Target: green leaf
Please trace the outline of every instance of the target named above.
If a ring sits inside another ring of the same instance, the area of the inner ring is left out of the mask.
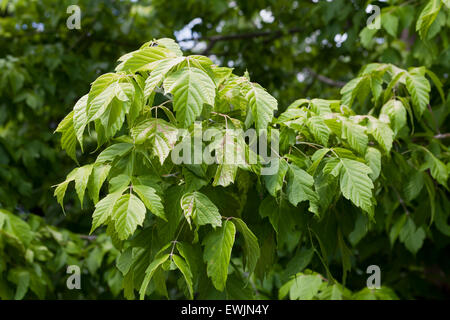
[[[387,153],[389,153],[392,147],[393,140],[394,136],[394,133],[389,126],[385,123],[381,121],[371,118],[369,122],[368,131],[375,139],[378,143],[386,152]]]
[[[289,290],[289,295],[291,300],[312,300],[316,296],[319,291],[320,287],[322,283],[322,280],[319,275],[309,275],[301,274],[296,276],[294,280],[292,281],[292,285]]]
[[[161,85],[164,79],[170,70],[177,65],[184,61],[185,57],[179,57],[175,58],[171,58],[159,61],[155,69],[151,72],[149,77],[148,77],[145,82],[144,95],[146,99],[153,93],[155,89]]]
[[[391,126],[396,136],[402,128],[406,126],[407,122],[406,116],[406,110],[401,101],[393,99],[384,104],[381,110],[380,115],[387,115],[390,120]]]
[[[9,272],[8,276],[8,280],[16,284],[16,291],[14,296],[14,300],[22,300],[25,296],[30,286],[30,274],[27,270],[21,269],[13,269]]]
[[[244,257],[243,259],[246,270],[250,273],[254,271],[260,255],[260,250],[258,240],[251,230],[247,226],[244,221],[238,218],[233,218],[232,220],[236,227],[239,232],[243,235],[244,239],[243,252],[244,250]]]
[[[123,275],[126,275],[130,269],[133,262],[133,247],[128,247],[126,250],[121,253],[117,260],[116,266]]]
[[[424,74],[425,70],[422,66],[421,68],[414,68],[409,71],[406,75],[406,87],[411,96],[414,110],[418,118],[420,118],[426,109],[430,99],[429,94],[431,89],[429,81],[426,78]]]
[[[307,172],[313,176],[314,176],[317,169],[319,165],[327,153],[331,151],[330,150],[329,148],[323,148],[318,150],[312,155],[311,160],[313,161],[312,165],[308,168]]]
[[[179,256],[174,254],[172,257],[173,261],[177,267],[181,272],[182,273],[187,284],[191,300],[192,298],[193,300],[193,277],[190,269],[188,264]]]
[[[365,158],[366,161],[368,165],[372,171],[373,172],[369,174],[370,178],[374,181],[378,178],[381,170],[381,154],[379,150],[375,148],[371,147],[368,147],[366,151]]]
[[[170,152],[174,147],[178,138],[178,130],[176,127],[162,119],[149,119],[137,123],[136,126],[131,129],[131,136],[136,144],[141,144],[147,141],[151,146],[152,154],[157,157],[162,165]]]
[[[118,60],[122,62],[116,67],[116,71],[124,71],[132,73],[139,71],[150,71],[154,69],[156,64],[161,60],[171,57],[176,57],[176,54],[167,48],[160,46],[154,46],[150,47],[145,47],[141,49],[126,54]]]
[[[74,111],[73,122],[74,128],[78,142],[79,142],[82,150],[83,150],[83,135],[85,128],[87,124],[87,105],[88,95],[86,94],[78,100],[74,107]]]
[[[130,151],[133,146],[132,144],[128,143],[117,143],[110,146],[104,150],[100,153],[96,160],[96,163],[112,162],[116,157],[121,157],[123,156]]]
[[[426,235],[423,227],[416,228],[415,223],[409,216],[406,222],[400,232],[399,237],[400,241],[403,242],[408,250],[415,255],[422,246]]]
[[[178,122],[185,128],[190,126],[202,112],[203,104],[214,105],[214,101],[216,92],[213,80],[205,72],[200,69],[192,67],[186,67],[168,75],[163,84],[166,93],[172,93],[174,101],[174,108]]]
[[[167,222],[167,218],[165,216],[164,209],[161,198],[157,194],[155,189],[149,186],[143,185],[133,185],[133,191],[135,191],[141,199],[145,205],[151,212],[159,217]]]
[[[168,49],[174,53],[178,56],[182,56],[183,54],[178,44],[173,39],[169,38],[160,38],[155,41],[158,45],[164,47]]]
[[[372,195],[372,190],[374,187],[373,183],[369,176],[373,171],[366,165],[358,161],[344,158],[340,158],[340,162],[342,165],[340,172],[340,188],[342,193],[345,198],[350,200],[358,207],[362,209],[372,216],[373,212]]]
[[[347,140],[351,147],[351,148],[361,154],[365,154],[366,149],[368,144],[368,137],[365,131],[365,127],[346,120],[342,122],[342,138]]]
[[[347,105],[345,106],[351,107],[356,97],[360,98],[361,100],[366,97],[370,89],[370,77],[366,76],[362,76],[354,79],[349,82],[342,88],[340,92],[342,96],[342,104]]]
[[[105,223],[112,215],[113,210],[117,201],[122,195],[122,191],[118,191],[120,192],[111,193],[99,201],[95,206],[95,210],[92,217],[93,218],[92,225],[90,233],[92,234],[93,231],[101,225]]]
[[[75,175],[75,189],[76,191],[81,204],[81,207],[83,207],[83,201],[85,192],[93,167],[92,163],[91,165],[87,165],[82,167],[79,167]]]
[[[127,239],[130,235],[134,233],[138,225],[142,227],[145,217],[146,213],[146,209],[144,203],[138,198],[132,194],[123,194],[117,201],[114,206],[112,216],[113,220],[115,220],[115,228],[118,234],[119,239],[123,240]]]
[[[203,242],[205,247],[203,256],[204,260],[207,264],[207,274],[212,280],[214,286],[218,291],[223,291],[225,287],[228,274],[228,266],[230,262],[231,253],[235,238],[236,227],[230,220],[226,220],[221,227],[207,234]]]
[[[75,176],[76,176],[79,169],[78,167],[74,169],[67,175],[66,180],[56,186],[54,193],[54,197],[55,195],[57,197],[57,201],[60,205],[64,213],[65,212],[64,210],[63,201],[67,187],[70,182],[75,180]]]
[[[287,191],[288,199],[295,207],[300,202],[304,201],[309,200],[310,204],[309,210],[314,213],[318,214],[317,204],[319,200],[317,193],[313,190],[314,180],[307,172],[297,167],[296,165],[290,164],[289,167],[288,178]]]
[[[108,164],[95,164],[92,170],[92,172],[88,183],[88,187],[89,195],[94,203],[95,205],[99,200],[99,194],[101,187],[106,179],[108,175],[111,168],[112,167]]]
[[[278,170],[276,174],[272,175],[267,175],[263,176],[263,179],[265,183],[266,188],[273,197],[276,197],[278,192],[282,189],[284,180],[289,168],[288,163],[283,159],[277,159],[278,163]]]
[[[145,271],[145,276],[139,291],[140,296],[140,300],[143,300],[145,296],[147,290],[148,284],[149,286],[150,281],[157,270],[163,263],[167,261],[170,256],[169,254],[166,254],[152,261]]]
[[[320,143],[325,146],[327,146],[330,133],[330,131],[326,125],[324,121],[322,116],[311,116],[306,123],[308,127],[313,135],[316,141]]]
[[[414,199],[418,196],[424,185],[424,172],[420,171],[415,171],[410,174],[404,186],[403,191],[405,195],[406,201],[410,201]]]
[[[426,152],[427,165],[430,167],[430,171],[432,176],[435,180],[446,188],[447,188],[448,172],[446,165],[436,157],[429,151],[426,149],[429,152]]]
[[[430,0],[424,8],[421,13],[417,21],[416,26],[416,31],[418,31],[422,40],[427,38],[428,31],[436,18],[439,12],[442,5],[442,0]]]
[[[72,111],[62,120],[55,131],[62,133],[61,140],[61,146],[74,161],[78,163],[76,156],[76,143],[77,139],[73,121],[74,111]]]
[[[274,111],[277,110],[278,103],[276,99],[272,96],[263,88],[258,84],[254,83],[250,83],[250,88],[246,95],[251,114],[254,120],[257,131],[258,130],[267,128],[268,123],[272,121]]]
[[[118,80],[118,75],[113,73],[108,73],[103,75],[96,79],[92,85],[91,89],[88,96],[87,105],[87,117],[88,121],[92,121],[99,118],[105,112],[107,107],[112,101],[115,96],[115,90],[116,84]]]
[[[203,225],[210,224],[214,227],[220,226],[222,225],[221,216],[218,209],[214,204],[207,196],[202,193],[196,191],[191,193],[184,194],[181,200],[181,206],[183,210],[184,215],[188,222],[191,223],[191,219],[199,226]]]
[[[389,12],[383,12],[381,15],[381,23],[383,27],[387,32],[387,33],[393,37],[396,37],[398,28],[399,20],[397,16],[395,10],[393,13],[391,8],[388,8]]]

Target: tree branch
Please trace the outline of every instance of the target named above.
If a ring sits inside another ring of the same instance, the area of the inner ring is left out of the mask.
[[[307,67],[303,69],[312,75],[320,81],[331,86],[338,87],[340,88],[341,87],[345,86],[346,82],[341,81],[337,80],[334,80],[320,74],[319,74],[310,68]]]
[[[203,50],[202,54],[206,55],[214,46],[217,42],[224,41],[243,40],[247,39],[251,39],[265,37],[270,37],[270,41],[280,37],[284,35],[288,35],[300,32],[302,30],[299,28],[294,28],[286,30],[279,30],[263,31],[243,33],[232,34],[224,35],[216,35],[197,38],[182,39],[183,42],[188,41],[208,41],[207,49]]]
[[[450,138],[450,133],[446,133],[442,134],[440,133],[434,136],[435,139],[445,139]]]

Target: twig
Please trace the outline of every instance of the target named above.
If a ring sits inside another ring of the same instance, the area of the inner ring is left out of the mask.
[[[319,74],[310,68],[308,67],[307,67],[303,69],[312,75],[320,81],[331,86],[338,87],[340,88],[341,87],[345,86],[346,82],[331,79],[323,75]]]

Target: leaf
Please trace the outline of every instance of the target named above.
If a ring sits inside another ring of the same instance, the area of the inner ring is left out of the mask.
[[[190,224],[191,219],[199,226],[203,225],[210,224],[214,227],[220,226],[222,225],[221,216],[218,209],[214,204],[207,196],[202,193],[196,191],[191,193],[184,194],[181,200],[181,206],[183,210],[184,216]]]
[[[416,198],[420,193],[424,185],[424,172],[420,171],[415,171],[410,174],[404,186],[403,191],[405,195],[406,201],[410,201]]]
[[[93,219],[90,234],[97,228],[101,225],[105,223],[111,216],[114,208],[117,201],[122,195],[122,191],[118,191],[120,192],[111,193],[99,201],[95,206],[95,210],[92,217]]]
[[[144,95],[146,99],[151,95],[156,88],[161,85],[165,77],[171,69],[186,59],[183,57],[178,57],[176,58],[172,58],[161,60],[157,65],[155,69],[151,72],[149,77],[145,81]]]
[[[82,167],[79,167],[75,175],[75,189],[76,191],[81,204],[81,207],[83,207],[83,201],[85,192],[93,167],[92,163],[91,165],[87,165]]]
[[[378,178],[381,170],[381,154],[379,150],[375,148],[371,147],[368,147],[366,151],[365,159],[368,165],[372,171],[373,172],[369,174],[370,178],[374,181]]]
[[[309,200],[310,204],[309,211],[318,214],[317,206],[319,199],[317,194],[312,188],[314,184],[314,178],[305,171],[299,168],[295,165],[291,164],[289,167],[288,178],[287,191],[288,199],[295,207],[300,202],[304,201]]]
[[[400,232],[399,237],[400,241],[403,242],[408,250],[415,255],[422,246],[426,235],[422,227],[416,229],[415,223],[409,216],[406,222]]]
[[[163,59],[176,56],[176,54],[167,48],[160,46],[153,46],[151,47],[145,47],[141,49],[131,52],[119,58],[120,64],[116,67],[116,71],[124,71],[132,73],[139,71],[149,71],[153,70],[157,62]]]
[[[201,113],[203,108],[203,104],[214,105],[215,93],[215,86],[213,80],[203,71],[197,68],[191,67],[186,67],[168,75],[163,84],[166,93],[172,93],[174,101],[174,109],[176,112],[176,118],[183,127],[189,127]]]
[[[174,53],[178,56],[182,56],[183,54],[178,44],[173,39],[169,38],[159,38],[161,39],[157,39],[156,42],[159,46],[162,46],[168,49]]]
[[[174,262],[177,267],[181,272],[182,273],[187,284],[191,300],[192,298],[193,300],[193,277],[190,269],[189,266],[180,256],[176,255],[172,255],[173,262]]]
[[[292,282],[292,286],[290,287],[289,292],[290,299],[295,300],[312,300],[316,295],[319,291],[320,287],[322,283],[322,280],[319,275],[309,275],[301,274],[296,276]]]
[[[347,140],[351,147],[360,154],[364,154],[368,144],[368,137],[365,131],[365,127],[346,120],[342,122],[342,138]]]
[[[61,140],[61,146],[74,161],[78,163],[76,156],[76,143],[77,139],[76,134],[74,127],[73,121],[74,111],[72,111],[62,120],[55,131],[62,133]]]
[[[427,107],[430,98],[429,93],[431,89],[430,84],[426,78],[424,74],[424,68],[423,67],[419,68],[414,68],[409,71],[406,75],[406,87],[408,91],[411,96],[415,113],[418,118],[420,118]]]
[[[105,112],[107,107],[112,101],[115,96],[115,87],[118,80],[118,74],[108,73],[101,76],[94,81],[88,96],[87,105],[87,117],[88,121],[92,121],[99,118]]]
[[[443,84],[435,73],[428,69],[425,70],[426,74],[430,77],[439,93],[441,97],[441,99],[445,104],[446,100],[443,90]],[[449,2],[450,4],[450,1]]]
[[[174,148],[178,138],[178,130],[176,127],[162,119],[149,119],[139,122],[136,126],[131,129],[131,135],[135,143],[140,144],[147,142],[151,145],[152,154],[157,157],[162,165],[172,149]]]
[[[95,205],[99,200],[99,194],[101,187],[106,179],[108,175],[111,168],[112,167],[108,164],[95,164],[92,170],[92,172],[88,183],[88,187],[89,195],[94,203]]]
[[[157,194],[155,189],[149,186],[143,185],[133,185],[133,191],[135,191],[141,199],[144,204],[151,212],[159,217],[167,222],[167,218],[165,216],[164,209],[161,198]]]
[[[330,131],[323,120],[323,116],[311,116],[306,123],[308,127],[312,133],[316,141],[320,142],[322,145],[327,146],[330,133]]]
[[[435,180],[446,188],[447,188],[448,172],[446,165],[432,154],[427,148],[426,151],[426,155],[427,163],[430,168],[430,171],[432,176]]]
[[[389,153],[392,147],[393,140],[394,136],[394,133],[389,126],[385,123],[381,121],[374,119],[370,119],[368,128],[368,132],[373,136],[378,143],[386,152],[387,153]]]
[[[361,43],[364,48],[369,49],[372,47],[372,42],[373,38],[377,32],[379,30],[375,28],[369,29],[368,27],[364,27],[359,34],[360,39]]]
[[[9,272],[8,276],[8,280],[16,284],[16,291],[14,296],[14,300],[22,300],[25,296],[30,286],[30,274],[27,270],[23,269],[13,269]]]
[[[428,31],[431,26],[436,18],[439,12],[442,5],[442,0],[430,0],[424,8],[418,18],[416,25],[416,31],[418,31],[422,40],[427,38]]]
[[[145,271],[145,276],[141,285],[139,292],[140,296],[140,300],[143,300],[145,296],[149,283],[156,271],[163,263],[167,261],[170,256],[169,254],[166,254],[152,261]]]
[[[88,95],[86,94],[78,100],[74,107],[73,124],[77,139],[79,141],[82,151],[83,149],[83,135],[85,128],[87,124],[87,105]]]
[[[215,160],[218,165],[212,185],[215,186],[220,185],[225,187],[234,182],[237,172],[238,167],[247,165],[245,157],[247,151],[245,142],[241,134],[240,135],[238,130],[228,130],[226,129],[215,137],[214,142],[208,146],[210,151],[215,150]]]
[[[283,159],[275,159],[278,163],[278,170],[276,174],[272,175],[267,175],[263,176],[263,179],[265,183],[266,188],[273,197],[276,197],[278,192],[282,189],[284,180],[289,168],[288,163]]]
[[[323,148],[318,150],[312,155],[311,160],[313,161],[312,165],[308,168],[307,172],[313,176],[314,176],[317,169],[319,165],[327,153],[331,151],[330,150],[329,148]]]
[[[257,264],[260,254],[260,250],[257,237],[253,233],[248,227],[243,220],[237,218],[233,218],[232,220],[236,227],[239,232],[243,235],[244,239],[244,243],[243,248],[244,254],[243,261],[247,272],[253,273]]]
[[[96,160],[96,163],[112,162],[116,157],[120,157],[123,156],[130,151],[133,146],[132,144],[128,143],[117,143],[110,146],[104,150],[100,153]]]
[[[398,26],[399,22],[399,18],[396,16],[396,12],[388,12],[382,13],[381,18],[381,23],[383,27],[387,32],[387,33],[393,37],[396,37],[397,35]]]
[[[67,190],[67,187],[70,181],[67,181],[67,180],[57,185],[54,192],[54,196],[56,196],[58,204],[60,205],[64,213],[65,213],[63,202],[66,190]]]
[[[372,195],[372,190],[374,186],[369,176],[373,171],[366,165],[358,161],[344,158],[341,158],[339,162],[343,165],[340,171],[340,188],[342,193],[345,198],[350,200],[358,207],[359,207],[365,211],[372,217],[373,212]]]
[[[246,96],[252,117],[253,117],[255,124],[257,130],[266,129],[268,124],[268,123],[272,121],[274,112],[277,108],[278,104],[276,99],[272,96],[263,88],[259,85],[255,83],[250,83],[250,88],[247,93]]]
[[[115,228],[118,234],[119,239],[123,240],[127,239],[130,235],[134,233],[138,225],[142,226],[145,218],[146,212],[145,206],[139,198],[132,194],[125,194],[120,197],[115,204],[113,209],[112,216],[113,220],[115,220]]]
[[[54,193],[54,197],[55,195],[57,197],[57,201],[60,205],[64,213],[63,201],[68,184],[72,181],[74,181],[79,168],[78,167],[74,169],[67,175],[66,180],[56,186]]]
[[[314,250],[311,248],[302,247],[302,249],[297,251],[296,253],[287,264],[286,268],[284,271],[284,278],[289,278],[294,275],[306,268],[310,263],[314,255]]]
[[[401,101],[393,99],[384,104],[381,110],[380,115],[387,115],[390,120],[391,126],[396,136],[402,128],[406,126],[407,122],[406,115],[406,110]]]
[[[128,272],[130,269],[133,262],[133,247],[129,247],[121,253],[117,260],[116,266],[119,271],[125,276]]]
[[[203,258],[207,265],[207,274],[211,279],[215,288],[220,291],[223,291],[225,287],[228,274],[228,266],[230,262],[231,253],[235,238],[236,227],[230,220],[226,220],[221,227],[207,234],[202,244],[205,246]]]
[[[347,105],[345,106],[351,107],[356,97],[360,98],[361,100],[365,98],[370,89],[370,77],[366,76],[362,76],[354,79],[349,82],[342,88],[340,92],[342,96],[342,104]]]

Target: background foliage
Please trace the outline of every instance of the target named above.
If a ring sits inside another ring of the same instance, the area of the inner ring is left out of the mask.
[[[120,247],[115,248],[104,232],[98,230],[95,237],[89,237],[93,205],[86,200],[82,207],[76,200],[77,194],[71,187],[66,191],[64,215],[53,196],[52,186],[64,180],[75,164],[59,147],[59,136],[52,133],[78,99],[89,91],[89,86],[99,75],[114,70],[117,59],[125,53],[139,48],[144,41],[163,37],[176,38],[187,53],[208,55],[218,65],[234,67],[234,74],[241,75],[247,70],[251,80],[259,83],[278,100],[278,115],[297,98],[337,99],[342,98],[357,114],[386,115],[392,120],[395,143],[383,145],[373,136],[383,155],[380,179],[374,182],[376,189],[375,223],[364,233],[365,216],[344,200],[337,203],[338,210],[349,213],[346,219],[341,219],[330,209],[317,224],[321,237],[298,242],[294,236],[289,239],[277,239],[266,218],[261,228],[263,237],[251,228],[258,237],[262,261],[270,261],[271,271],[256,267],[256,275],[267,273],[264,280],[255,280],[244,290],[240,287],[241,253],[232,251],[236,271],[231,273],[227,283],[227,297],[284,297],[289,288],[291,298],[304,298],[288,278],[307,268],[342,283],[361,298],[391,298],[395,295],[388,289],[372,292],[360,291],[365,285],[365,267],[370,264],[379,264],[383,271],[383,283],[402,298],[440,298],[449,293],[449,267],[445,253],[449,246],[447,221],[449,211],[447,183],[448,169],[448,75],[449,69],[448,27],[450,22],[447,1],[233,1],[186,1],[182,7],[178,1],[3,1],[1,5],[0,32],[0,180],[0,298],[57,298],[72,297],[103,298],[122,297],[122,270],[115,267]],[[371,62],[392,64],[410,72],[409,67],[425,66],[433,86],[429,88],[420,78],[426,69],[418,69],[399,83],[398,89],[378,97],[377,83],[387,78],[376,69],[360,69]],[[82,291],[65,290],[65,266],[73,263],[81,265],[85,274]],[[259,212],[258,203],[271,191],[265,187],[250,187],[247,195],[245,212]],[[366,8],[369,3],[382,7],[381,30],[366,29]],[[78,3],[82,9],[82,30],[68,30],[66,7]],[[85,139],[85,153],[78,152],[78,160],[81,164],[94,162],[97,139],[93,136]],[[173,271],[167,280],[170,298],[184,297],[184,284]],[[275,188],[273,193],[279,201],[277,206],[264,199],[264,207],[290,212],[284,207],[283,190]],[[321,286],[316,277],[308,271],[296,276],[317,288]],[[306,141],[324,144],[325,138],[302,130],[298,134],[310,135]],[[412,105],[406,116],[397,103],[385,104],[393,95],[405,107]],[[335,297],[324,290],[318,289],[318,298]],[[422,92],[412,92],[421,85],[429,95],[430,104]],[[196,298],[215,297],[219,292],[206,292]],[[302,224],[298,220],[293,235],[299,236]],[[311,157],[314,148],[299,146]],[[151,297],[162,297],[159,293],[150,288]],[[349,147],[358,154],[358,141]],[[291,108],[302,110],[301,102]],[[341,289],[344,297],[353,296]],[[385,157],[392,148],[393,157]]]

